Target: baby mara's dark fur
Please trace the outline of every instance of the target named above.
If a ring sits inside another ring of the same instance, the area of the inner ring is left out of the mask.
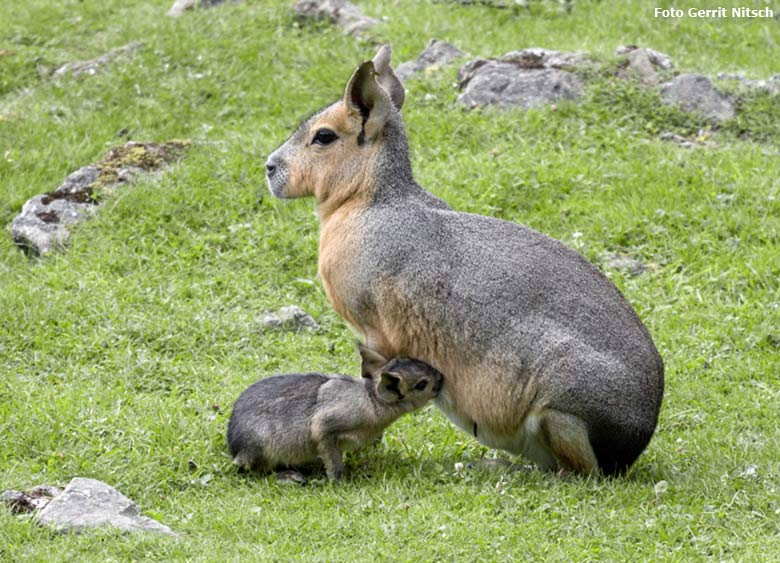
[[[299,468],[319,459],[324,463],[327,475],[331,480],[340,481],[343,470],[342,452],[363,447],[379,439],[386,428],[399,417],[420,408],[439,393],[443,382],[441,374],[427,364],[409,359],[394,359],[390,361],[368,349],[361,347],[364,378],[316,373],[277,375],[257,381],[242,393],[235,403],[228,427],[227,439],[235,464],[245,469],[267,472],[279,468]]]
[[[401,114],[405,90],[390,66],[390,47],[384,46],[371,61],[362,62],[349,81],[343,97],[300,125],[295,134],[269,156],[266,166],[268,186],[280,198],[315,196],[320,219],[319,274],[332,307],[364,336],[367,345],[388,357],[415,357],[442,371],[447,381],[436,403],[453,422],[484,444],[527,456],[545,469],[612,474],[624,472],[642,452],[654,433],[665,387],[663,363],[645,326],[617,288],[583,257],[556,240],[524,226],[492,218],[455,211],[414,181]]]

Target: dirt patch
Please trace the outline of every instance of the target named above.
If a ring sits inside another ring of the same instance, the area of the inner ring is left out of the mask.
[[[76,203],[96,204],[99,202],[93,196],[93,190],[90,186],[74,192],[56,191],[49,192],[44,195],[41,200],[42,204],[47,205],[56,200],[60,199]],[[40,217],[40,213],[37,215]]]

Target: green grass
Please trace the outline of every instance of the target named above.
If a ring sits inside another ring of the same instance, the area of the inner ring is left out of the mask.
[[[719,129],[660,105],[658,95],[602,75],[594,79],[582,103],[524,112],[465,111],[453,102],[456,65],[410,83],[405,114],[418,181],[457,208],[522,222],[557,237],[601,265],[612,251],[660,265],[636,279],[609,272],[649,326],[667,366],[666,396],[656,437],[630,473],[619,480],[560,478],[546,473],[455,472],[455,464],[495,455],[455,429],[432,407],[404,419],[390,429],[381,445],[348,457],[346,482],[339,488],[319,480],[304,488],[284,487],[269,479],[239,475],[229,463],[224,434],[232,402],[253,380],[276,372],[307,370],[358,373],[352,333],[330,308],[316,274],[318,226],[311,201],[280,202],[268,196],[263,179],[264,157],[287,137],[301,116],[337,98],[356,63],[372,55],[375,47],[325,26],[299,27],[285,1],[251,1],[166,19],[170,0],[0,2],[0,48],[17,52],[0,58],[0,224],[8,226],[28,197],[54,189],[70,171],[103,157],[124,127],[135,140],[193,139],[195,148],[157,180],[148,179],[111,197],[96,219],[76,229],[69,252],[30,262],[6,233],[0,237],[0,489],[67,482],[75,475],[105,480],[138,502],[143,511],[178,531],[179,539],[99,533],[62,537],[0,509],[0,561],[236,561],[241,560],[378,561],[770,561],[780,559],[780,140],[778,99],[757,94],[743,100],[739,116]],[[449,40],[475,55],[494,55],[529,46],[589,51],[609,65],[620,43],[640,43],[671,54],[680,69],[710,73],[741,70],[758,79],[777,72],[778,21],[654,20],[652,10],[670,2],[578,2],[568,16],[553,2],[532,2],[531,12],[432,2],[367,1],[360,3],[369,15],[388,18],[374,38],[393,43],[396,63],[416,56],[430,36]],[[263,333],[259,319],[263,310],[295,303],[312,313],[323,326],[317,333]],[[45,72],[66,62],[91,58],[136,39],[145,47],[91,75],[54,81]],[[663,130],[695,136],[703,128],[715,146],[688,150],[658,139]]]

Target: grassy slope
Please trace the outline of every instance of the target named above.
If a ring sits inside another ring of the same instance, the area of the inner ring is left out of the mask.
[[[627,478],[611,481],[565,479],[536,472],[505,475],[453,472],[454,463],[493,455],[451,427],[434,408],[404,419],[389,431],[383,445],[350,458],[348,483],[338,489],[320,481],[300,490],[237,474],[228,462],[223,435],[232,400],[256,377],[289,370],[356,371],[357,360],[348,328],[330,309],[316,276],[317,227],[311,201],[277,202],[266,196],[261,173],[265,155],[284,139],[301,116],[338,96],[351,70],[374,49],[325,27],[298,29],[284,2],[248,2],[168,20],[168,1],[1,2],[0,48],[18,51],[0,61],[0,223],[7,225],[29,196],[55,188],[67,173],[102,156],[125,127],[138,141],[188,137],[202,143],[158,181],[142,183],[111,200],[96,219],[80,228],[68,253],[30,264],[5,235],[0,241],[0,489],[64,482],[77,475],[108,480],[181,535],[181,540],[101,534],[63,538],[0,510],[0,559],[51,561],[289,559],[294,553],[306,560],[502,560],[511,556],[543,560],[773,560],[780,556],[778,392],[780,177],[780,116],[765,97],[748,102],[744,116],[715,133],[716,148],[685,150],[657,140],[658,131],[695,132],[702,123],[658,107],[657,98],[605,80],[591,88],[584,104],[522,113],[464,112],[452,102],[455,67],[410,83],[406,115],[418,180],[458,208],[524,222],[565,241],[599,264],[607,252],[624,252],[663,267],[633,280],[611,274],[649,325],[667,365],[667,393],[658,434]],[[415,57],[429,37],[447,38],[473,54],[490,55],[528,46],[587,50],[608,61],[619,43],[641,43],[672,54],[679,67],[707,72],[740,70],[762,78],[776,71],[780,24],[773,22],[654,21],[651,2],[614,3],[580,2],[570,16],[559,15],[553,3],[534,6],[532,15],[442,3],[364,2],[368,14],[389,17],[378,38],[393,42],[397,61]],[[137,38],[146,48],[91,77],[68,78],[59,83],[39,77],[40,68],[92,57]],[[324,324],[316,334],[262,333],[257,312],[290,303],[301,304]]]

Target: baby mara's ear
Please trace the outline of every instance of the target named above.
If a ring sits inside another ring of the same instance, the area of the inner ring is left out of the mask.
[[[364,378],[372,378],[375,373],[379,372],[380,369],[388,363],[388,360],[378,352],[358,342],[357,346],[362,359],[361,372],[361,376]]]

